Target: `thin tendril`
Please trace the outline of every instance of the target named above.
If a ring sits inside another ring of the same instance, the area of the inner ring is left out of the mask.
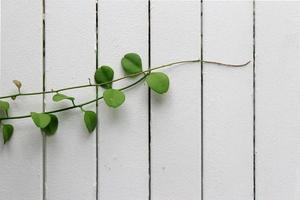
[[[43,92],[21,93],[16,94],[7,96],[0,97],[0,99],[11,98],[13,98],[19,96],[25,96],[36,95],[54,93],[58,93],[62,91],[77,89],[87,87],[92,87],[90,86],[96,87],[104,85],[122,80],[126,78],[133,77],[143,74],[144,74],[144,76],[135,82],[124,87],[119,89],[120,91],[125,90],[130,88],[136,85],[141,82],[149,75],[151,71],[155,70],[160,69],[174,65],[186,63],[192,63],[201,62],[205,63],[210,64],[220,65],[228,67],[242,67],[247,65],[251,62],[249,61],[246,63],[238,65],[222,63],[213,61],[207,61],[198,59],[196,60],[187,60],[170,63],[156,67],[152,68],[136,73],[128,75],[125,76],[114,80],[99,84],[91,84],[69,87],[56,90],[52,90]],[[49,111],[44,113],[48,114],[61,112],[77,108],[83,109],[82,107],[95,102],[99,100],[103,99],[103,96],[97,98],[77,105],[76,105],[73,100],[73,106],[67,107],[60,109]],[[19,119],[28,118],[32,116],[30,115],[20,115],[22,116],[18,116],[10,117],[0,118],[0,122],[5,120],[14,119]]]
[[[68,107],[67,107],[60,109],[49,111],[43,113],[50,114],[60,112],[66,111],[69,110],[76,108],[82,108],[82,107],[95,102],[99,100],[103,99],[103,96],[100,97],[81,104],[75,105]],[[136,85],[145,79],[149,74],[147,74],[135,82],[131,84],[119,89],[120,91],[125,90],[130,88]],[[30,115],[21,115],[23,116],[8,117],[4,118],[0,118],[0,121],[12,119],[19,119],[28,118],[32,116]]]
[[[167,67],[174,65],[185,63],[191,63],[202,62],[208,64],[212,64],[224,66],[229,67],[242,67],[247,65],[251,62],[249,61],[246,63],[238,65],[233,64],[229,64],[212,61],[207,61],[198,59],[196,60],[187,60],[170,63],[156,67],[148,69],[144,71],[133,74],[127,75],[125,76],[114,80],[99,84],[91,84],[89,80],[89,84],[75,86],[63,88],[55,90],[50,90],[42,92],[37,92],[21,93],[21,92],[11,95],[4,96],[0,97],[0,99],[13,98],[15,98],[19,96],[26,96],[41,95],[45,94],[58,93],[64,91],[77,89],[89,87],[96,87],[104,85],[122,80],[127,78],[132,77],[143,74],[145,74],[154,70],[155,70]]]

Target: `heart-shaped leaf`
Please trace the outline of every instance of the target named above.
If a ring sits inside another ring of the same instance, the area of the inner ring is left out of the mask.
[[[89,132],[90,133],[91,133],[95,130],[97,123],[97,116],[95,112],[91,111],[85,111],[84,116],[84,121],[87,128]]]
[[[67,100],[74,101],[74,99],[76,98],[72,97],[59,93],[58,93],[54,95],[52,99],[54,100],[52,101],[58,102],[63,100]]]
[[[50,123],[44,128],[42,128],[42,130],[47,136],[51,136],[55,134],[57,130],[58,126],[58,119],[55,115],[51,114],[49,114],[51,119]]]
[[[116,108],[123,104],[123,103],[125,100],[125,96],[123,92],[119,90],[113,89],[109,89],[107,90],[103,93],[103,97],[106,104],[110,107]]]
[[[135,74],[141,72],[142,72],[142,63],[141,59],[139,55],[135,53],[128,53],[122,58],[121,63],[122,67],[126,74],[130,75],[131,74]]]
[[[5,101],[0,100],[0,110],[5,111],[7,111],[9,108],[9,103]]]
[[[114,72],[112,68],[108,66],[102,66],[96,70],[94,78],[95,78],[95,82],[98,84],[102,84],[101,87],[105,88],[106,89],[112,88],[112,83],[108,83],[106,82],[112,81],[114,76]],[[103,84],[105,83],[107,83],[108,84]]]
[[[149,75],[148,75],[146,80],[149,87],[154,91],[160,94],[166,93],[168,91],[169,87],[169,79],[167,75],[161,72],[153,72]]]
[[[38,113],[32,112],[31,115],[32,119],[36,126],[43,129],[44,128],[48,126],[51,120],[51,118],[49,114],[42,113]]]
[[[8,142],[11,138],[13,134],[14,128],[12,125],[8,124],[4,124],[3,127],[3,136],[4,144]]]

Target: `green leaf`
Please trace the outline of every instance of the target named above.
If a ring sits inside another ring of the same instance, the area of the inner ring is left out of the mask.
[[[8,142],[11,138],[12,136],[14,131],[14,127],[12,125],[8,124],[4,124],[3,127],[3,136],[4,144]]]
[[[0,123],[2,118],[6,118],[7,116],[6,112],[4,112],[0,110]]]
[[[108,66],[102,66],[96,70],[94,78],[95,78],[95,82],[98,84],[102,84],[101,87],[108,89],[112,88],[112,83],[109,83],[105,84],[102,83],[105,83],[113,80],[114,74],[114,72],[112,68]]]
[[[153,72],[147,77],[146,81],[149,87],[154,91],[160,94],[166,93],[168,91],[169,87],[169,79],[167,75],[161,72]]]
[[[0,100],[0,110],[5,111],[7,111],[9,108],[9,103],[5,101]]]
[[[49,114],[51,119],[50,123],[44,128],[42,128],[42,130],[47,136],[51,136],[55,134],[57,130],[58,126],[58,119],[55,115],[51,114]]]
[[[110,107],[116,108],[123,104],[123,103],[125,100],[125,96],[123,92],[119,90],[113,89],[109,89],[107,90],[103,93],[103,97],[106,104]]]
[[[63,100],[67,100],[74,101],[74,99],[76,98],[72,97],[59,93],[58,93],[54,95],[52,99],[54,100],[52,101],[58,102]]]
[[[90,134],[91,133],[92,133],[96,127],[97,123],[97,116],[95,112],[91,111],[85,111],[84,116],[84,121],[87,128]]]
[[[42,113],[38,113],[32,112],[31,115],[32,119],[36,126],[43,129],[44,128],[48,126],[48,125],[51,121],[51,116],[48,114]]]
[[[122,58],[121,63],[122,67],[126,74],[128,74],[128,75],[137,73],[142,72],[142,63],[141,59],[139,55],[135,53],[128,53]]]

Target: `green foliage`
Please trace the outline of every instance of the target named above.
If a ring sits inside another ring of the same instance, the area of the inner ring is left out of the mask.
[[[114,108],[121,106],[125,100],[125,94],[121,91],[132,87],[145,80],[146,78],[147,85],[154,91],[159,94],[163,94],[167,92],[169,88],[169,79],[167,75],[161,72],[152,72],[155,70],[171,66],[176,64],[187,63],[194,63],[202,61],[200,59],[175,62],[163,65],[143,71],[141,57],[135,53],[127,53],[121,60],[121,64],[124,71],[127,75],[135,76],[143,73],[144,77],[120,89],[112,89],[112,82],[119,81],[129,77],[130,76],[126,76],[113,80],[114,76],[114,72],[112,68],[108,66],[102,66],[98,69],[96,71],[94,75],[95,83],[99,85],[100,83],[102,88],[106,89],[104,92],[102,97],[99,97],[97,92],[97,98],[79,104],[75,104],[74,97],[65,95],[58,92],[74,89],[77,89],[90,87],[94,87],[89,78],[89,84],[64,88],[56,90],[37,92],[21,93],[22,82],[15,80],[13,81],[19,92],[12,95],[0,97],[0,99],[5,99],[10,98],[14,100],[18,97],[34,95],[42,95],[50,93],[55,94],[52,98],[54,102],[59,102],[65,100],[71,101],[73,105],[68,107],[53,110],[46,113],[40,113],[32,112],[31,115],[25,115],[10,117],[8,116],[8,112],[10,105],[7,101],[0,100],[0,122],[3,126],[3,135],[4,143],[8,142],[12,136],[15,128],[9,124],[3,124],[3,121],[11,119],[18,119],[31,117],[35,125],[43,131],[48,136],[54,135],[57,131],[59,123],[57,116],[51,114],[73,109],[81,109],[84,113],[84,123],[89,133],[92,133],[95,129],[97,125],[97,114],[92,111],[87,111],[82,107],[91,104],[92,104],[103,98],[107,106]],[[224,64],[216,62],[220,65],[238,67],[246,66],[248,63],[241,65],[234,65]],[[214,63],[212,62],[205,61],[209,63]]]
[[[122,58],[121,63],[122,66],[125,73],[129,75],[134,74],[141,72],[142,72],[142,63],[141,59],[139,55],[135,53],[128,53]]]
[[[95,112],[91,111],[84,111],[84,121],[87,128],[90,134],[91,133],[95,130],[95,129],[97,125],[97,116]]]
[[[75,99],[76,98],[72,97],[59,93],[58,93],[54,95],[52,99],[54,100],[52,101],[58,102],[63,100],[67,100],[74,101]]]
[[[123,103],[125,100],[125,96],[123,92],[119,90],[113,89],[109,89],[107,90],[103,93],[103,97],[106,104],[110,107],[116,108],[123,104]]]
[[[108,66],[102,66],[96,70],[94,77],[97,84],[102,84],[101,87],[108,89],[112,88],[112,83],[106,83],[112,81],[114,76],[114,72],[112,68]],[[105,83],[107,84],[104,84]]]
[[[151,89],[159,94],[162,94],[167,92],[169,88],[169,79],[167,75],[161,72],[153,72],[147,77],[146,81],[148,85]]]
[[[51,121],[51,116],[48,114],[42,113],[38,113],[32,112],[31,115],[31,117],[36,126],[42,129],[47,127]]]
[[[42,128],[42,130],[47,136],[51,136],[55,134],[58,128],[58,119],[55,115],[51,114],[49,114],[49,115],[51,119],[50,123],[44,128]]]
[[[4,111],[8,111],[8,110],[10,106],[8,102],[0,100],[0,110]]]
[[[10,124],[4,124],[3,127],[3,131],[2,129],[3,133],[3,137],[4,143],[5,144],[10,140],[12,136],[14,131],[14,127]]]

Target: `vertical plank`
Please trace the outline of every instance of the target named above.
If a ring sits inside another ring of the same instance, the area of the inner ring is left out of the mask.
[[[253,199],[253,187],[252,144],[253,134],[252,89],[253,85],[252,80],[252,66],[249,65],[243,68],[234,68],[210,65],[205,65],[204,68],[204,134],[204,199],[211,199],[234,200],[249,200]],[[204,27],[203,29],[204,39],[203,43],[204,59],[239,64],[251,60],[252,56],[252,1],[204,1]]]
[[[47,0],[46,5],[46,73],[46,88],[49,90],[75,85],[88,84],[88,78],[93,79],[95,68],[95,0],[79,0],[75,1],[69,0]],[[60,120],[59,128],[56,136],[47,138],[47,198],[56,200],[75,199],[96,199],[96,148],[95,133],[89,134],[83,122],[83,113],[78,109],[57,114]],[[79,90],[67,91],[63,94],[74,96],[76,104],[90,100],[95,99],[95,88],[86,88]],[[73,105],[68,101],[56,103],[52,102],[52,98],[50,94],[47,98],[46,107],[46,111]],[[95,103],[85,107],[86,110],[95,110]]]
[[[300,189],[300,160],[299,162],[300,150],[299,144],[300,142],[300,106],[299,102],[300,86],[300,81],[299,77],[300,69],[299,53],[300,45],[300,2],[262,2],[258,1],[256,5],[256,28],[257,32],[256,43],[256,59],[257,111],[256,113],[257,125],[257,200],[299,199]]]
[[[1,0],[1,61],[0,84],[0,92],[1,96],[18,92],[12,82],[12,80],[17,79],[23,82],[22,92],[42,91],[42,69],[42,6],[41,1],[27,0],[29,1],[15,0],[17,1]],[[12,123],[15,127],[15,132],[9,144],[3,145],[2,134],[1,132],[0,155],[0,199],[14,200],[17,199],[41,199],[42,195],[42,137],[39,129],[35,128],[30,119],[13,120],[5,121],[2,123]],[[42,96],[26,97],[18,98],[14,101],[7,99],[11,104],[11,109],[10,116],[28,114],[32,111],[42,111]]]
[[[107,107],[102,101],[99,105],[99,120],[100,124],[99,131],[99,198],[105,200],[117,199],[120,200],[135,199],[146,200],[148,196],[148,134],[147,129],[148,125],[147,114],[147,87],[140,85],[126,92],[126,100],[122,107],[115,110]],[[121,58],[128,52],[136,52],[140,54],[142,58],[144,69],[147,68],[147,52],[148,46],[147,39],[148,29],[147,0],[137,1],[99,1],[99,49],[100,65],[109,65],[114,69],[116,78],[124,75],[120,65]],[[135,80],[125,80],[120,83],[115,83],[114,87],[119,88]],[[102,96],[102,89],[98,94]]]
[[[151,109],[152,159],[152,193],[153,199],[165,199],[180,200],[184,199],[197,200],[201,199],[201,90],[201,72],[200,63],[194,64],[184,64],[164,70],[170,76],[170,88],[168,93],[162,96],[156,94],[152,92]],[[201,46],[201,31],[200,16],[201,10],[200,1],[153,1],[151,9],[151,22],[152,26],[151,37],[151,49],[152,67],[175,61],[190,59],[199,59]]]

